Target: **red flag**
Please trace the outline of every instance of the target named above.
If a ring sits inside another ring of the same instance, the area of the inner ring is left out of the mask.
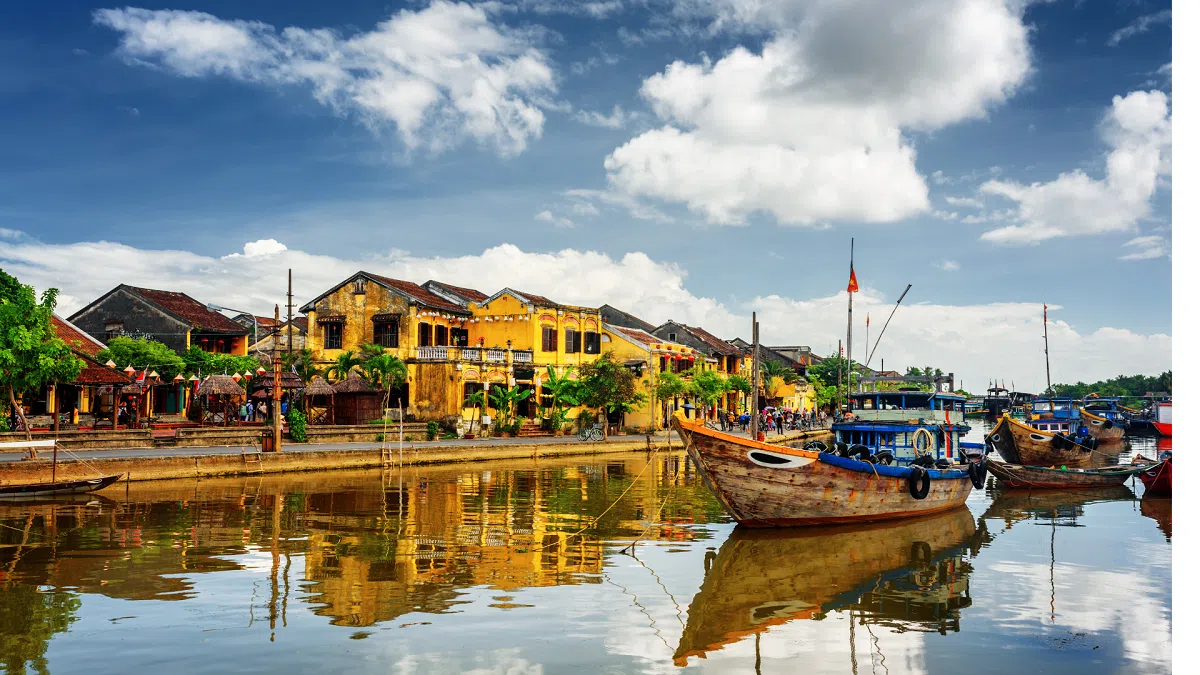
[[[1047,313],[1048,309],[1047,305],[1044,304],[1044,323],[1048,322],[1048,315]]]
[[[852,266],[847,290],[849,293],[858,292],[859,288],[856,275]]]
[[[869,312],[866,317],[866,324],[868,328],[869,326]]]
[[[140,384],[145,382],[148,371],[148,369],[144,369],[139,375],[136,382]]]

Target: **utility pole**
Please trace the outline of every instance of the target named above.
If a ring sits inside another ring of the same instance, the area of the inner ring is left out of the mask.
[[[273,387],[272,393],[273,451],[281,452],[282,423],[281,416],[281,396],[282,364],[280,354],[279,334],[278,336],[280,313],[277,303],[274,308],[275,336],[272,345]]]
[[[754,440],[758,440],[758,414],[759,404],[758,395],[760,379],[759,346],[759,325],[756,318],[756,312],[753,312],[752,318],[753,364],[751,406],[751,436]]]
[[[288,332],[287,341],[287,349],[289,361],[293,350],[293,344],[292,335],[294,331],[293,326],[293,305],[292,282],[292,271],[289,267],[288,274],[287,309],[287,324],[286,328]]]
[[[837,387],[837,395],[835,398],[835,404],[839,413],[842,405],[842,400],[841,391],[843,383],[843,371],[845,367],[845,363],[839,363]],[[839,360],[843,355],[843,345],[841,340],[839,338]]]

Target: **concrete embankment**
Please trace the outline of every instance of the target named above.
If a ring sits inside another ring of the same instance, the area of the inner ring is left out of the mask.
[[[142,454],[105,457],[103,452],[90,453],[86,459],[76,459],[60,454],[57,471],[58,479],[91,477],[96,475],[127,474],[129,480],[135,481],[379,467],[393,465],[436,464],[480,461],[625,453],[648,449],[646,437],[620,437],[604,442],[528,442],[439,444],[405,443],[402,451],[393,442],[391,452],[373,444],[367,447],[322,449],[301,444],[285,444],[282,453],[241,453],[235,448],[213,448],[208,451],[157,453],[152,448]],[[0,485],[48,481],[50,477],[50,458],[44,453],[36,460],[0,462]],[[790,443],[812,440],[830,440],[830,431],[810,431],[772,438],[771,442]],[[662,439],[649,441],[650,448],[667,448],[666,443]],[[680,448],[679,439],[675,437],[673,447]]]

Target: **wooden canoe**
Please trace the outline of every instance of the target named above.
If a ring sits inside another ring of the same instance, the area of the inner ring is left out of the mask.
[[[1104,417],[1095,415],[1084,409],[1080,409],[1080,419],[1088,424],[1088,434],[1105,443],[1119,442],[1123,440],[1125,435],[1125,428]]]
[[[988,469],[1006,487],[1036,489],[1084,489],[1120,486],[1132,476],[1136,476],[1152,467],[1132,465],[1094,469],[1065,469],[1049,467],[1025,466],[995,462],[989,462]]]
[[[1006,414],[987,435],[986,442],[999,453],[1005,463],[1027,466],[1066,466],[1072,468],[1092,466],[1098,459],[1093,457],[1094,451],[1079,445],[1063,448],[1055,448],[1053,441],[1054,436],[1014,420]]]
[[[85,493],[102,489],[116,482],[123,474],[119,474],[86,479],[20,484],[12,484],[0,486],[0,500],[10,500]]]
[[[964,504],[973,485],[965,466],[947,470],[924,470],[917,467],[884,466],[816,451],[809,451],[755,441],[708,428],[677,416],[672,420],[707,486],[736,521],[749,527],[784,527],[876,521],[925,515],[948,510]],[[923,471],[929,476],[927,494],[921,499],[914,498],[910,492],[910,477]]]
[[[819,619],[831,611],[848,607],[860,609],[870,622],[904,622],[907,629],[938,629],[937,622],[955,619],[956,609],[968,604],[966,566],[961,560],[977,531],[974,518],[964,505],[942,514],[893,522],[787,530],[735,529],[706,567],[703,585],[688,607],[687,623],[674,656],[675,666],[686,666],[690,657],[705,655],[776,626],[796,620]],[[903,583],[918,578],[932,583],[918,583],[919,589],[909,588]],[[891,595],[906,595],[903,603],[887,602]]]
[[[1169,452],[1166,457],[1156,466],[1146,469],[1139,476],[1143,483],[1147,494],[1160,495],[1171,495],[1172,469],[1172,461]]]

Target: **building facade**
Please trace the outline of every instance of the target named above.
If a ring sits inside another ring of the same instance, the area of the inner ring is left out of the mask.
[[[163,343],[179,354],[194,346],[208,352],[243,356],[247,354],[249,332],[245,326],[239,324],[183,293],[134,287],[122,284],[110,291],[69,317],[70,322],[97,340],[104,342],[119,336],[150,339]]]

